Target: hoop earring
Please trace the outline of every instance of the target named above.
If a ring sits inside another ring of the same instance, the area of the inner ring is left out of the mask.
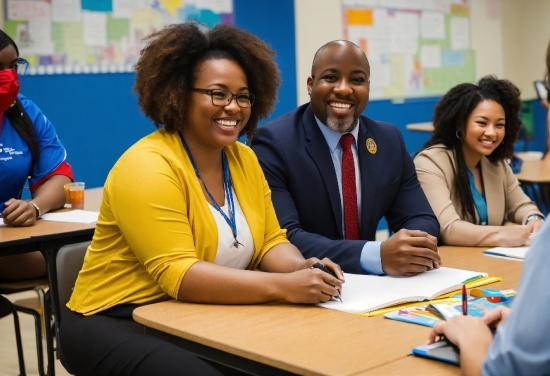
[[[459,134],[460,132],[461,131],[457,129],[455,134],[458,139],[461,140],[462,138],[460,134]]]

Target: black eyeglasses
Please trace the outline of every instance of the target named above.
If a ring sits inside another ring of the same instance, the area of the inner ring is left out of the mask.
[[[230,104],[234,97],[236,98],[236,102],[239,107],[244,108],[250,108],[253,104],[255,99],[255,95],[250,93],[242,93],[234,94],[226,90],[220,89],[213,89],[191,88],[191,90],[199,92],[211,96],[212,104],[216,106],[224,107]]]
[[[29,65],[29,63],[26,59],[22,58],[18,58],[14,67],[15,70],[18,74],[23,75],[25,74]]]

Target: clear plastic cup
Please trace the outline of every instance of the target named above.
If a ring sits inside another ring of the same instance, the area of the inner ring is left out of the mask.
[[[67,204],[71,204],[70,205],[72,209],[84,209],[84,196],[85,182],[75,182],[73,183],[69,183],[64,185],[64,190]]]

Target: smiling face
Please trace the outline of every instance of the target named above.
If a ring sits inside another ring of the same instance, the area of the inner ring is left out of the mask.
[[[188,117],[185,125],[182,130],[186,142],[196,144],[206,148],[215,149],[220,149],[236,142],[240,133],[250,118],[251,108],[242,108],[237,105],[235,97],[228,105],[222,107],[214,105],[209,94],[193,91],[190,96]],[[248,93],[247,78],[245,73],[238,63],[227,59],[210,59],[199,64],[196,68],[195,80],[192,88],[209,89],[222,89],[235,94]]]
[[[313,63],[312,70],[312,77],[308,77],[307,86],[310,93],[312,110],[317,118],[330,128],[338,132],[343,133],[351,131],[357,123],[359,117],[366,107],[369,99],[369,86],[370,68],[365,54],[357,46],[345,41],[337,41],[329,44],[319,51]]]
[[[482,100],[472,112],[468,118],[462,145],[463,150],[466,161],[469,166],[477,164],[482,156],[488,156],[500,145],[504,138],[505,134],[505,114],[504,110],[500,104],[492,100]]]

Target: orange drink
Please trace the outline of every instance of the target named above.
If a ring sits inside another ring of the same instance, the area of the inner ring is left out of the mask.
[[[84,193],[85,183],[81,182],[70,183],[65,185],[64,188],[68,186],[69,200],[68,198],[67,203],[70,203],[72,209],[84,209]]]

